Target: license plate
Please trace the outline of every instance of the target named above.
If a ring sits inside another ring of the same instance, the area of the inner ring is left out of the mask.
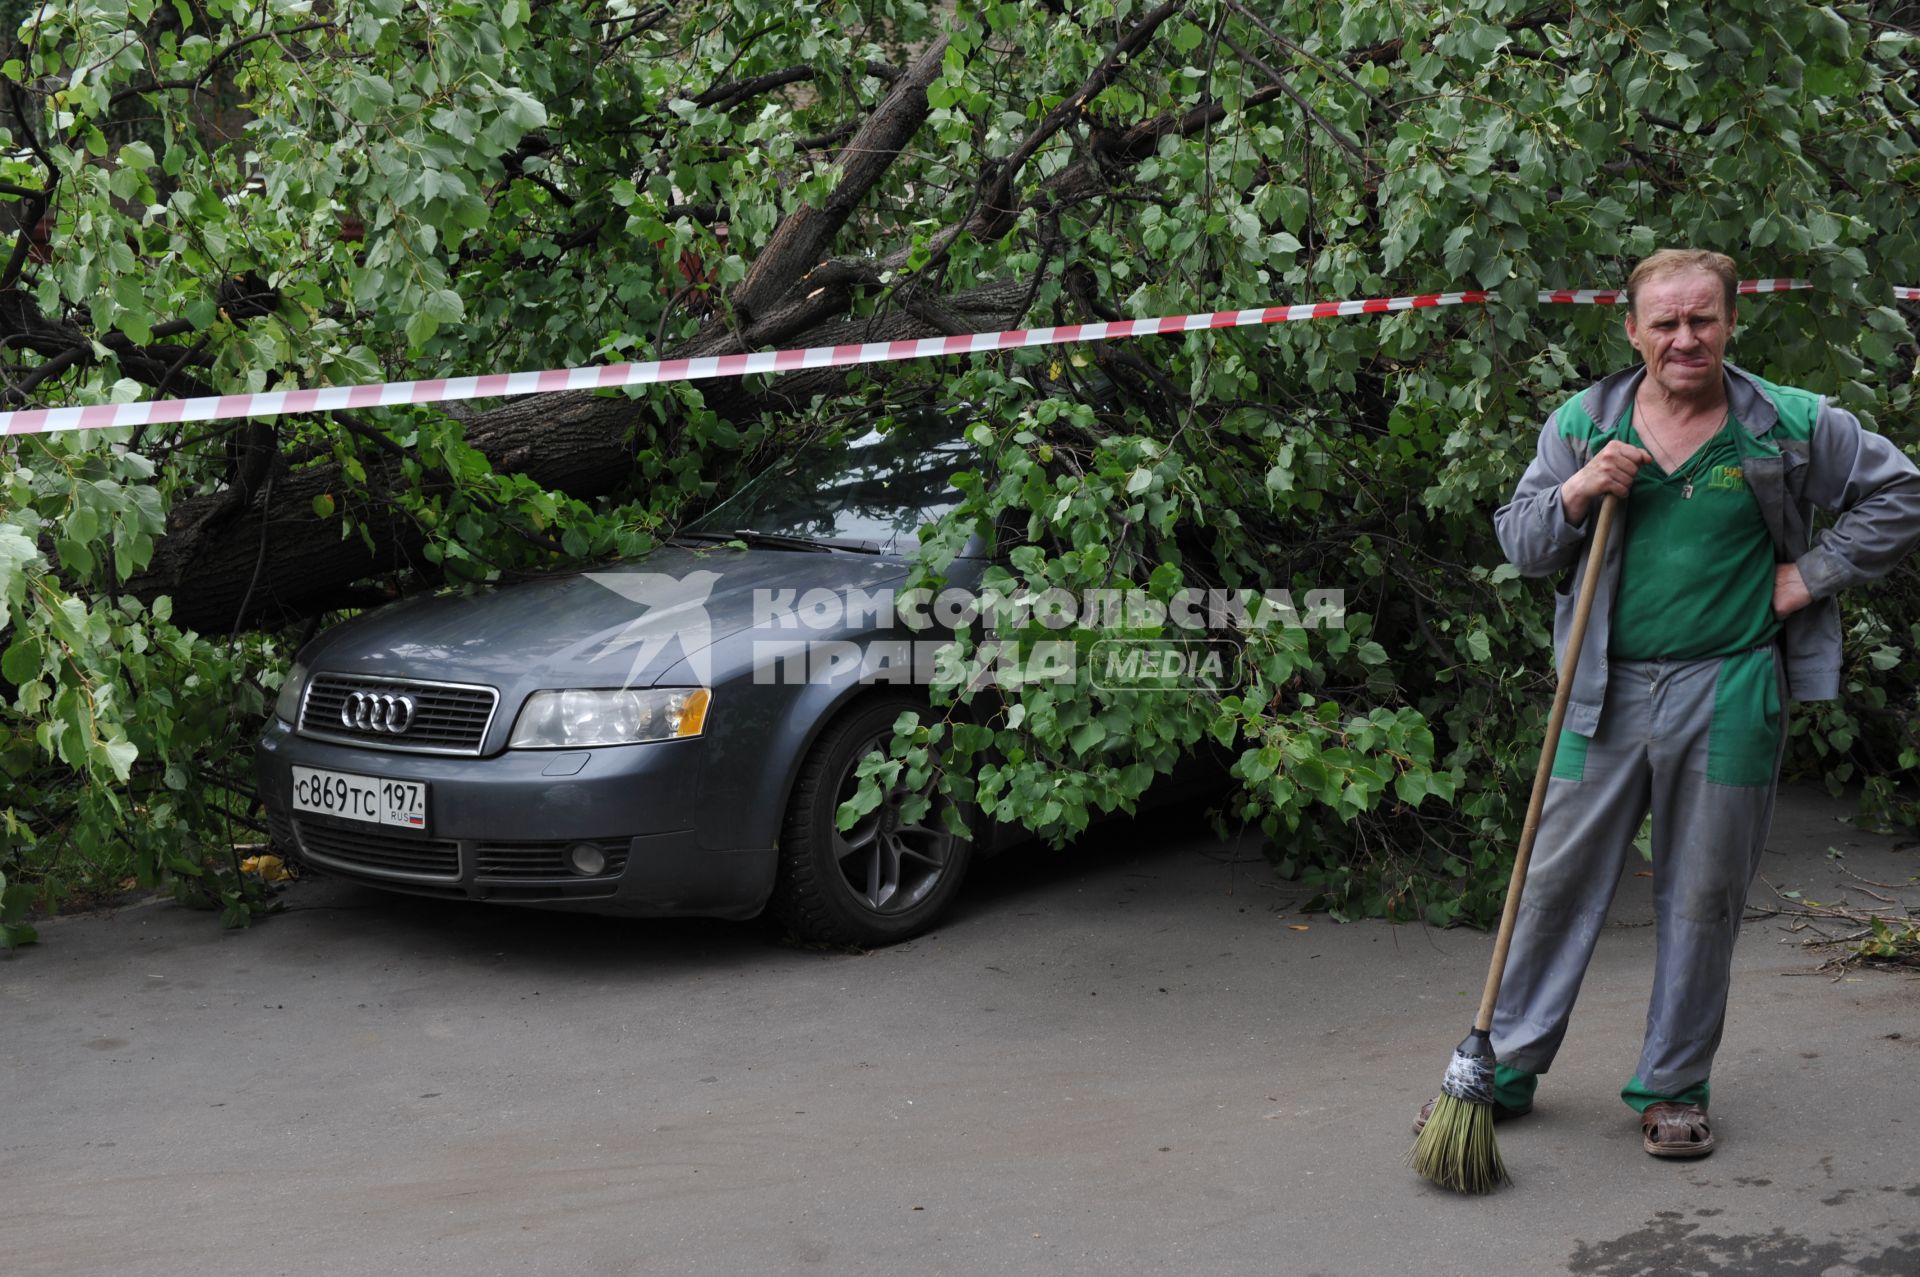
[[[426,832],[426,784],[293,766],[293,808],[297,811],[313,812],[356,821],[406,828]]]

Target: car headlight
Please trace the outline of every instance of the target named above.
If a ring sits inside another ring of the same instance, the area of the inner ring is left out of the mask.
[[[575,748],[647,742],[700,736],[711,699],[708,688],[664,688],[650,689],[541,691],[529,697],[515,724],[508,747],[519,749]]]
[[[303,691],[309,675],[307,668],[296,660],[292,665],[280,689],[274,707],[276,717],[290,724],[297,724]]]

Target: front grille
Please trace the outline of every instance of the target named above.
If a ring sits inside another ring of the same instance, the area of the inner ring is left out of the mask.
[[[586,880],[572,870],[567,859],[569,849],[579,844],[578,840],[561,843],[480,844],[475,847],[476,876],[485,879],[546,879],[551,878]],[[606,857],[606,868],[594,878],[604,879],[618,877],[624,870],[630,843],[625,840],[592,842]]]
[[[479,755],[500,694],[492,687],[321,673],[313,675],[303,698],[299,730],[303,735],[385,750],[447,754]],[[357,692],[407,697],[414,709],[403,733],[355,727],[341,717],[349,696]]]
[[[416,838],[383,832],[373,827],[364,830],[327,825],[297,819],[292,822],[302,856],[325,867],[457,882],[461,870],[457,841]]]

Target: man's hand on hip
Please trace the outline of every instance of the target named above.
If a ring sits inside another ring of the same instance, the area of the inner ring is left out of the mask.
[[[1628,494],[1639,466],[1653,461],[1652,454],[1641,448],[1616,440],[1609,443],[1580,470],[1563,482],[1560,489],[1564,516],[1569,524],[1578,524],[1584,521],[1594,502],[1609,493],[1624,497]]]
[[[1797,564],[1787,563],[1776,566],[1773,596],[1773,609],[1777,618],[1783,619],[1810,605],[1814,601],[1805,584]]]

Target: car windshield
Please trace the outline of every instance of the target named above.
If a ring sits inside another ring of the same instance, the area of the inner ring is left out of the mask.
[[[707,537],[745,532],[885,553],[902,553],[918,544],[917,530],[952,508],[961,499],[951,477],[976,463],[953,418],[932,411],[895,418],[886,429],[847,430],[815,439],[753,478],[725,500],[680,529],[684,534]]]

